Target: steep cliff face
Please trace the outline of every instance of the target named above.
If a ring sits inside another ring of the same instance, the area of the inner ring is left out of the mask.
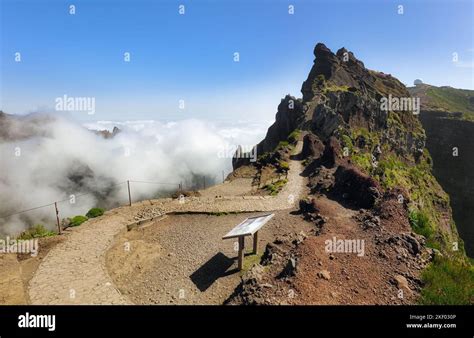
[[[280,103],[278,106],[278,110],[275,118],[276,122],[268,129],[266,136],[257,146],[257,154],[263,154],[267,152],[273,151],[280,141],[284,141],[288,138],[289,134],[300,126],[304,117],[302,100],[289,95],[287,95]]]
[[[426,146],[433,158],[433,171],[434,175],[443,188],[449,195],[455,221],[461,237],[465,243],[466,252],[470,257],[474,257],[474,228],[472,224],[474,217],[474,145],[472,141],[472,135],[474,135],[474,91],[447,87],[438,87],[427,84],[419,84],[408,89],[411,95],[420,98],[421,104],[420,120],[426,132],[427,138]]]
[[[370,70],[350,52],[342,48],[334,54],[324,44],[318,43],[314,49],[315,61],[308,77],[302,85],[302,100],[287,95],[279,105],[275,123],[270,127],[266,137],[257,147],[260,157],[255,165],[261,172],[270,165],[277,169],[284,149],[290,147],[295,134],[303,141],[302,155],[306,167],[303,174],[308,177],[310,193],[300,204],[300,210],[308,220],[316,224],[315,237],[309,238],[309,246],[320,253],[314,257],[297,245],[286,249],[290,264],[269,269],[274,273],[279,269],[294,265],[295,257],[301,257],[306,269],[313,269],[321,257],[325,257],[320,237],[321,233],[335,231],[336,235],[363,237],[380,252],[378,257],[369,257],[370,264],[387,273],[407,268],[402,274],[410,279],[411,290],[416,290],[415,294],[401,303],[418,301],[421,293],[424,303],[447,303],[452,295],[437,291],[453,286],[440,286],[439,279],[455,284],[452,271],[470,271],[464,277],[467,281],[456,295],[456,301],[464,303],[473,302],[468,289],[472,283],[472,271],[465,256],[463,245],[453,221],[449,198],[432,173],[432,159],[426,147],[426,135],[417,114],[418,110],[406,87],[391,75]],[[254,303],[256,298],[248,295],[257,294],[257,303],[266,296],[265,304],[273,296],[271,291],[263,291],[251,277],[228,302]],[[339,229],[341,222],[351,224],[351,220],[327,222],[324,213],[349,216],[355,209],[360,215],[351,217],[363,230],[356,228],[346,232],[347,228]],[[308,272],[295,273],[295,288],[308,288],[307,282],[298,285],[298,280],[306,280]],[[393,303],[385,295],[374,291],[377,296],[369,302]],[[352,263],[364,271],[366,262],[355,259]],[[311,293],[306,293],[307,301],[320,303]],[[365,283],[371,283],[379,277],[368,275]],[[426,269],[427,264],[438,254],[444,258],[438,258]],[[423,279],[419,272],[425,268],[427,272]],[[433,281],[439,270],[442,277]],[[359,303],[351,299],[343,302]],[[391,246],[382,249],[385,242]],[[279,280],[272,280],[280,286]]]
[[[446,112],[421,111],[420,119],[427,134],[427,146],[433,158],[433,173],[443,188],[449,195],[455,221],[461,237],[464,241],[467,254],[471,257],[474,257],[474,227],[472,222],[474,216],[474,146],[472,139],[474,132],[474,122],[457,118],[452,118],[452,115]]]

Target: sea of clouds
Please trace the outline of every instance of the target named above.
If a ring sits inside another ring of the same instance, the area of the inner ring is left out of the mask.
[[[16,234],[35,224],[41,223],[50,228],[54,228],[55,220],[54,205],[17,215],[8,216],[19,211],[59,201],[60,218],[83,214],[92,207],[99,206],[109,208],[127,203],[128,197],[125,180],[168,183],[164,185],[147,183],[131,183],[134,201],[160,196],[164,192],[176,191],[178,183],[183,183],[185,189],[199,188],[205,176],[206,185],[222,182],[222,172],[225,176],[232,170],[231,159],[223,150],[233,149],[239,145],[250,146],[256,144],[264,137],[270,122],[226,121],[210,121],[191,119],[172,122],[162,122],[153,120],[139,121],[103,121],[80,123],[62,117],[31,114],[21,118],[15,118],[9,128],[9,138],[0,139],[0,234]],[[122,131],[108,139],[92,131],[97,130],[112,130],[116,126]],[[18,129],[18,137],[14,136]]]

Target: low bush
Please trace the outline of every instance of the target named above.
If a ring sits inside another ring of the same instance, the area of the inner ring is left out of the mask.
[[[87,218],[93,218],[101,216],[104,214],[104,209],[100,208],[93,208],[89,210],[86,215]]]
[[[279,192],[287,182],[286,178],[281,180],[279,180],[274,183],[266,185],[265,188],[268,192],[269,190],[270,195],[274,196],[278,194]]]
[[[297,129],[295,129],[288,137],[288,142],[292,143],[296,142],[300,138],[301,132],[301,130]]]
[[[83,223],[89,219],[86,216],[78,215],[74,217],[70,220],[70,222],[69,226],[71,226],[72,227],[81,225]]]
[[[279,161],[279,169],[284,172],[289,171],[290,167],[289,168],[289,163],[285,161]]]
[[[52,236],[56,235],[56,233],[52,231],[47,230],[42,224],[38,224],[27,230],[21,233],[17,238],[17,239],[22,240],[29,240],[35,238],[39,238]]]

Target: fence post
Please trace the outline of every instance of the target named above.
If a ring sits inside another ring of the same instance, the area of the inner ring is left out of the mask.
[[[54,202],[56,216],[58,231],[59,236],[61,233],[61,228],[59,218],[59,213],[57,205],[57,202]]]
[[[127,180],[128,193],[129,199],[129,206],[133,205],[132,204],[131,195],[130,186],[130,182],[131,181]]]

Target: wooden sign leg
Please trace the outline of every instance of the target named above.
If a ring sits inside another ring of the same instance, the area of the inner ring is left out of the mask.
[[[253,254],[257,254],[258,252],[258,231],[254,233],[253,238]]]
[[[243,266],[244,252],[244,244],[245,244],[244,240],[244,236],[239,236],[241,237],[238,237],[239,244],[238,259],[238,269],[239,271],[242,270]]]

